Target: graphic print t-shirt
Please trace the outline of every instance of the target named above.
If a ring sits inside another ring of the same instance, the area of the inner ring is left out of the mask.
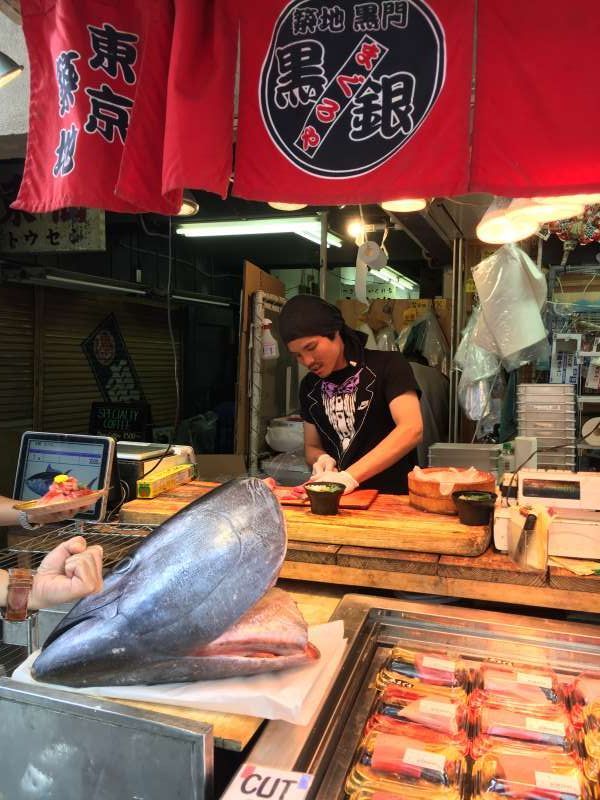
[[[300,387],[301,418],[317,427],[325,451],[335,459],[340,469],[345,469],[379,444],[396,427],[389,409],[389,403],[396,397],[410,391],[420,394],[415,378],[408,362],[400,353],[365,350],[365,364],[349,366],[324,378],[311,374],[305,376]],[[389,468],[361,484],[361,488],[377,488],[384,493],[407,493],[407,473],[418,463],[415,449]]]

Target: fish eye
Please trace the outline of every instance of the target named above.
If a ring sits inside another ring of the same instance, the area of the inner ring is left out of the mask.
[[[127,572],[130,567],[131,567],[133,563],[133,559],[131,556],[127,556],[121,560],[113,569],[113,573],[121,574]]]

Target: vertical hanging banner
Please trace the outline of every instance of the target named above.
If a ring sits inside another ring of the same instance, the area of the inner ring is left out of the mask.
[[[181,203],[181,191],[162,196],[161,179],[167,77],[172,22],[170,0],[21,0],[23,23],[31,68],[30,116],[24,177],[14,208],[35,212],[50,211],[70,206],[93,207],[122,212],[154,211],[160,213],[176,213]]]
[[[230,0],[174,0],[175,17],[168,78],[167,111],[168,124],[165,130],[163,174],[163,191],[169,191],[181,187],[204,189],[226,197],[229,189],[231,175],[234,119],[234,92],[238,38],[237,10]]]
[[[256,200],[281,200],[311,203],[375,202],[405,196],[457,195],[466,190],[468,175],[468,140],[474,0],[380,0],[376,2],[332,2],[328,0],[264,0],[259,15],[251,4],[240,2],[241,70],[234,195]]]
[[[479,2],[475,108],[470,189],[510,197],[548,196],[600,191],[600,159],[598,155],[598,132],[600,128],[600,108],[594,92],[594,77],[598,71],[598,42],[600,38],[600,14],[595,4],[584,4],[585,9],[565,3],[549,3],[545,0],[529,0],[518,5],[500,0]]]

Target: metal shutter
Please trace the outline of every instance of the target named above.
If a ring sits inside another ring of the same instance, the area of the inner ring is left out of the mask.
[[[47,431],[81,432],[87,431],[91,401],[101,399],[95,380],[80,344],[110,312],[115,314],[147,400],[151,406],[154,425],[172,425],[175,409],[175,391],[173,375],[173,362],[165,307],[141,301],[121,299],[105,295],[94,296],[73,291],[45,290],[45,300],[43,334],[43,386],[41,427]],[[180,355],[178,331],[175,325],[176,341],[179,359]]]

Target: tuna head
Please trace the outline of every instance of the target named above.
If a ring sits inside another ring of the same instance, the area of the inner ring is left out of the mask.
[[[232,481],[216,489],[180,511],[148,536],[131,556],[124,559],[105,580],[103,591],[79,601],[53,631],[33,666],[34,677],[43,681],[78,686],[141,682],[149,664],[176,658],[215,640],[260,599],[275,582],[285,555],[286,545],[285,524],[277,498],[261,480],[247,478]]]

